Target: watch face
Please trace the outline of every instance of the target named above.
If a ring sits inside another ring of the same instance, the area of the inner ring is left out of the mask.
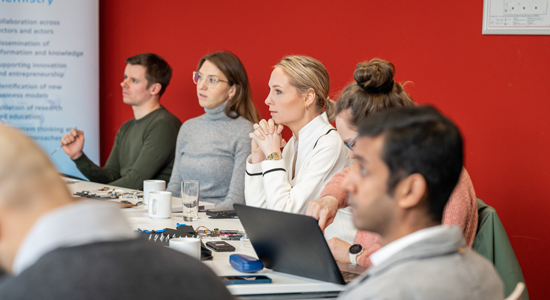
[[[360,244],[356,244],[352,245],[349,249],[349,253],[352,254],[357,254],[361,252],[363,248]]]

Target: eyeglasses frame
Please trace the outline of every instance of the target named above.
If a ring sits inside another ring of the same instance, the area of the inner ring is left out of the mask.
[[[353,144],[355,140],[360,136],[358,135],[348,143],[346,142],[344,142],[345,146],[349,148],[352,152],[353,150],[353,146],[354,146]]]
[[[231,82],[227,80],[223,80],[213,76],[210,76],[217,79],[216,84],[215,82],[212,86],[211,82],[209,85],[208,81],[206,81],[207,76],[202,79],[205,80],[205,85],[210,88],[214,88],[217,84],[219,82],[225,82],[229,84]],[[193,82],[198,85],[199,84],[201,80],[197,80],[195,83],[195,78],[197,74],[203,75],[198,72],[199,71],[194,71],[193,74]]]

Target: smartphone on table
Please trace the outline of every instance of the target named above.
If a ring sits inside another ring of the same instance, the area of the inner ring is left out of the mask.
[[[206,243],[207,246],[213,249],[218,252],[228,252],[235,251],[235,247],[224,241],[210,241]]]
[[[226,285],[239,284],[259,284],[270,283],[272,282],[271,278],[268,277],[263,275],[255,275],[257,276],[251,275],[253,276],[223,276],[221,277],[223,281]]]

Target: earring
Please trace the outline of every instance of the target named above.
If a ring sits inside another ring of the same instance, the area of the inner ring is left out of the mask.
[[[306,103],[305,106],[306,112],[308,109],[308,107]]]

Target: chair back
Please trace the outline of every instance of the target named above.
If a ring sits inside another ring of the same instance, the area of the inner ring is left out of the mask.
[[[522,282],[518,282],[514,290],[505,300],[520,300],[522,296],[523,292],[525,288],[525,284]]]
[[[512,294],[518,282],[524,283],[525,281],[520,266],[506,232],[494,208],[485,204],[482,200],[477,199],[478,211],[478,227],[472,248],[493,263],[504,284],[505,290],[504,295],[507,296]],[[528,293],[524,284],[524,292],[520,299],[525,300],[529,299]]]

